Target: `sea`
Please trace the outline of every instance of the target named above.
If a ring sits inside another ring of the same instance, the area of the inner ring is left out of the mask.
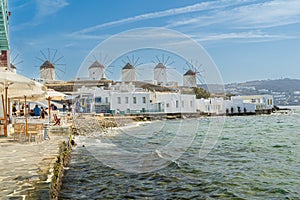
[[[111,136],[105,137],[94,134],[84,137],[76,137],[77,146],[73,149],[71,161],[63,177],[62,187],[58,199],[195,199],[300,199],[300,107],[292,107],[293,112],[278,114],[251,116],[214,117],[204,117],[192,119],[158,121],[110,130],[116,133]]]

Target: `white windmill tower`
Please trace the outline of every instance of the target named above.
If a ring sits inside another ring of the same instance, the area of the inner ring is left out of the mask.
[[[40,67],[40,79],[45,80],[55,80],[55,68],[53,64],[48,60],[46,60]]]
[[[132,82],[136,81],[136,71],[135,67],[128,62],[122,69],[122,81],[125,82]]]
[[[154,71],[154,80],[160,85],[166,85],[167,83],[167,69],[165,65],[161,63],[159,63],[155,66]]]
[[[167,66],[168,66],[174,63],[174,61],[173,61],[169,63],[168,62],[170,58],[170,56],[169,55],[165,61],[164,57],[165,58],[163,53],[162,55],[162,59],[160,59],[156,56],[158,63],[155,67],[154,70],[154,79],[158,84],[159,85],[167,85],[168,80],[167,79]],[[153,61],[152,61],[152,62],[156,63]]]
[[[129,62],[127,62],[123,60],[122,61],[125,65],[122,69],[122,82],[135,82],[137,80],[136,76],[137,70],[136,72],[136,67],[142,64],[143,63],[138,63],[139,59],[139,56],[135,61],[134,55],[132,55],[130,60],[129,56],[126,56],[128,61]]]
[[[197,87],[196,74],[196,72],[190,69],[183,75],[183,86],[186,87]]]
[[[203,75],[203,71],[200,71],[200,66],[201,68],[202,64],[198,64],[198,61],[195,61],[191,60],[191,62],[186,62],[186,64],[188,67],[187,71],[186,72],[183,76],[183,86],[186,87],[197,87],[197,79],[199,82],[203,82],[202,77],[203,79],[202,73]]]
[[[40,79],[42,80],[49,81],[56,80],[56,77],[57,75],[60,80],[61,78],[57,73],[58,71],[64,73],[66,72],[64,70],[59,68],[58,66],[65,66],[65,64],[59,62],[65,57],[63,56],[59,56],[61,57],[57,58],[57,52],[59,52],[55,49],[52,49],[48,48],[46,53],[40,50],[40,52],[42,56],[41,58],[38,57],[36,58],[44,63],[39,67],[40,69]],[[46,55],[47,53],[47,57]]]
[[[96,62],[95,60],[93,64],[92,62],[92,65],[88,68],[89,72],[89,78],[92,80],[100,80],[104,78],[104,72],[105,68],[104,65],[103,65],[96,60]]]

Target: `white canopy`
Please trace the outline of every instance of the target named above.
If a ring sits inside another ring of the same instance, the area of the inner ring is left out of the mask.
[[[39,83],[25,77],[9,71],[7,70],[1,70],[0,73],[0,89],[3,93],[7,87],[7,97],[10,98],[24,98],[24,96],[28,97],[29,98],[35,96],[42,96],[46,91],[46,87]]]

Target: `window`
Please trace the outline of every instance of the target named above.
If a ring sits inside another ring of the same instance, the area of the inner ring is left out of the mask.
[[[125,103],[128,104],[129,102],[129,97],[125,97]]]
[[[106,97],[105,100],[106,103],[108,103],[108,97]]]
[[[193,107],[193,101],[190,101],[190,107]]]
[[[169,103],[167,103],[166,105],[167,109],[169,107]]]
[[[137,101],[136,97],[133,97],[133,103],[136,104],[137,102]]]
[[[142,101],[145,105],[146,101],[146,97],[142,97]]]
[[[182,101],[182,108],[184,108],[184,101]]]
[[[96,103],[101,103],[101,99],[102,101],[101,97],[96,97],[95,100]]]
[[[177,99],[176,101],[176,108],[180,107],[179,106],[179,103]]]
[[[117,97],[117,100],[118,104],[121,104],[121,97]]]

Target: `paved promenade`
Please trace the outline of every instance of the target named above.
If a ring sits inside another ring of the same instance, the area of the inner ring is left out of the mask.
[[[49,170],[50,170],[58,155],[59,143],[67,140],[67,136],[56,136],[50,135],[50,139],[37,144],[36,142],[26,143],[18,143],[9,138],[0,138],[0,199],[27,199],[28,196],[34,194],[37,190],[45,193],[39,195],[47,195],[49,191],[48,186],[51,179]]]

